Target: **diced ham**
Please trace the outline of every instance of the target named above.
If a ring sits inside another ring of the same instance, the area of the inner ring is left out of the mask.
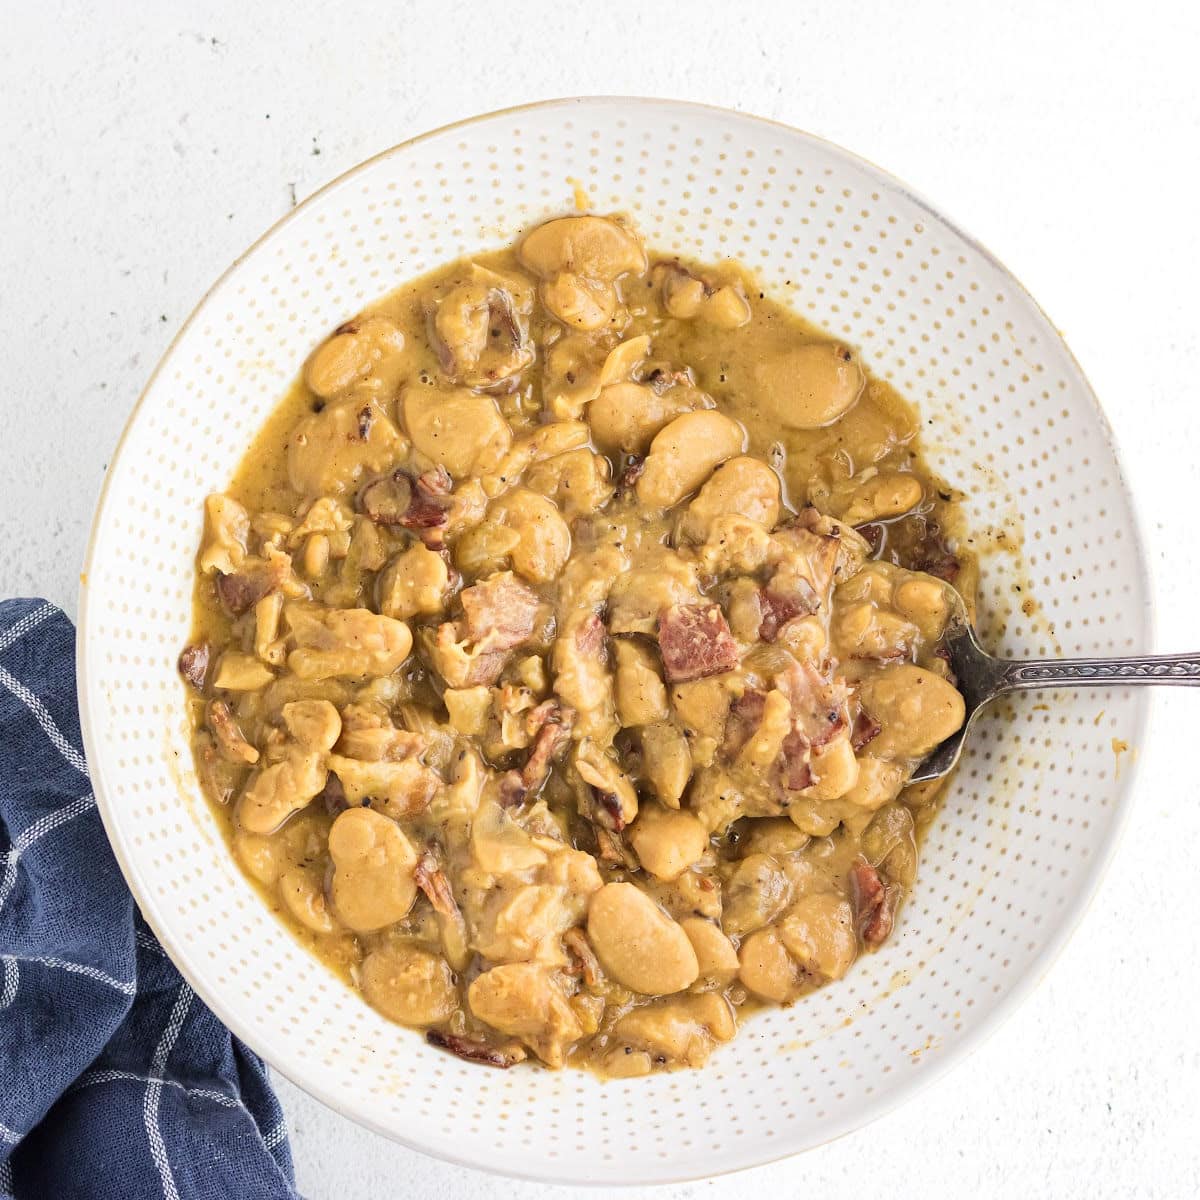
[[[511,572],[501,572],[466,589],[461,594],[467,639],[475,644],[477,651],[488,652],[511,650],[529,640],[533,633],[541,604],[540,598]]]
[[[898,894],[895,888],[886,886],[878,870],[865,860],[859,859],[850,869],[850,882],[858,932],[865,945],[875,947],[883,943],[890,935],[893,929],[895,916],[895,906]]]
[[[658,623],[659,644],[666,677],[669,683],[689,682],[734,669],[739,663],[738,649],[721,608],[716,604],[674,604],[662,610]]]

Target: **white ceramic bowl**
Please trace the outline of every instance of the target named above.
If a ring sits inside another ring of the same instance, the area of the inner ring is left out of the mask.
[[[367,302],[443,261],[508,242],[526,225],[570,208],[577,179],[598,209],[632,212],[652,247],[711,259],[733,254],[757,270],[771,291],[862,349],[869,363],[920,405],[932,464],[965,490],[984,556],[984,634],[994,647],[1015,654],[1130,652],[1150,645],[1148,586],[1138,530],[1108,426],[1080,370],[1045,314],[990,254],[889,175],[840,149],[796,130],[731,112],[657,100],[565,100],[491,115],[416,138],[354,169],[289,214],[224,275],[192,315],[152,377],[109,468],[85,569],[79,648],[80,693],[88,758],[108,835],[142,911],[181,970],[217,1015],[282,1073],[345,1115],[420,1150],[489,1170],[564,1182],[647,1183],[713,1175],[804,1150],[868,1122],[962,1059],[1028,991],[1063,944],[1093,894],[1128,807],[1132,767],[1115,774],[1112,737],[1140,740],[1146,694],[1097,692],[1021,698],[982,724],[925,849],[917,888],[892,941],[842,981],[793,1007],[754,1017],[703,1071],[603,1084],[583,1073],[470,1068],[378,1016],[311,958],[264,908],[227,853],[191,771],[176,658],[186,636],[203,495],[221,488],[312,345]]]

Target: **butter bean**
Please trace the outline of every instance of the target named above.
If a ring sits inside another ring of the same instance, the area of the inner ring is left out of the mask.
[[[641,476],[636,485],[638,500],[653,509],[670,507],[701,486],[717,466],[740,452],[745,445],[745,432],[737,422],[713,410],[705,410],[685,414],[675,419],[655,436]]]
[[[664,808],[656,805],[645,805],[640,810],[637,818],[630,831],[630,840],[643,868],[658,879],[673,880],[702,857],[708,845],[707,831],[701,822],[688,812]]]
[[[864,706],[883,728],[871,744],[871,754],[882,758],[899,759],[920,759],[961,727],[965,716],[965,706],[962,695],[950,684],[932,672],[910,664],[899,664],[883,668],[863,681],[859,690]]]
[[[635,991],[650,995],[662,995],[681,991],[695,981],[699,973],[697,956],[685,932],[643,892],[631,883],[609,883],[594,894],[589,905],[587,931],[598,958],[608,973],[621,984]]]
[[[371,932],[395,923],[407,914],[415,898],[416,888],[412,873],[417,861],[416,852],[394,821],[368,808],[346,809],[334,822],[329,831],[329,851],[335,864],[331,892],[335,910],[344,923],[357,932]]]
[[[367,1001],[389,1019],[408,1026],[424,1027],[446,1019],[457,1009],[457,998],[449,965],[440,957],[414,946],[400,943],[375,950],[366,957],[361,967],[361,987]]]

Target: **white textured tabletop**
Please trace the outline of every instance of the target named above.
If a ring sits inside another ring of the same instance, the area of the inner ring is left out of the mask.
[[[44,594],[73,613],[86,532],[109,453],[151,368],[191,308],[227,263],[295,202],[346,168],[407,136],[474,113],[548,96],[599,92],[675,96],[743,109],[825,135],[894,171],[967,226],[1016,272],[1064,330],[1114,425],[1141,513],[1155,577],[1159,649],[1200,650],[1195,598],[1200,595],[1200,396],[1200,221],[1197,217],[1200,8],[1193,3],[940,4],[937,0],[777,3],[430,5],[397,0],[139,4],[43,0],[5,7],[0,45],[0,380],[0,595]],[[1194,764],[1200,692],[1162,692],[1142,747],[1137,805],[1115,863],[1079,933],[1032,999],[972,1058],[906,1108],[839,1143],[772,1167],[659,1192],[664,1196],[1191,1196],[1200,1192],[1200,1038],[1196,928],[1200,810]],[[564,1190],[504,1182],[428,1159],[364,1132],[281,1081],[300,1187],[309,1198],[563,1196]]]

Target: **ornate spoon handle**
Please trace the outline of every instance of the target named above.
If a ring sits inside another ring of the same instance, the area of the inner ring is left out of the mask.
[[[1082,659],[1011,661],[1004,664],[997,680],[995,693],[1063,687],[1089,687],[1119,685],[1169,685],[1200,686],[1200,654],[1187,654],[1115,659]]]

